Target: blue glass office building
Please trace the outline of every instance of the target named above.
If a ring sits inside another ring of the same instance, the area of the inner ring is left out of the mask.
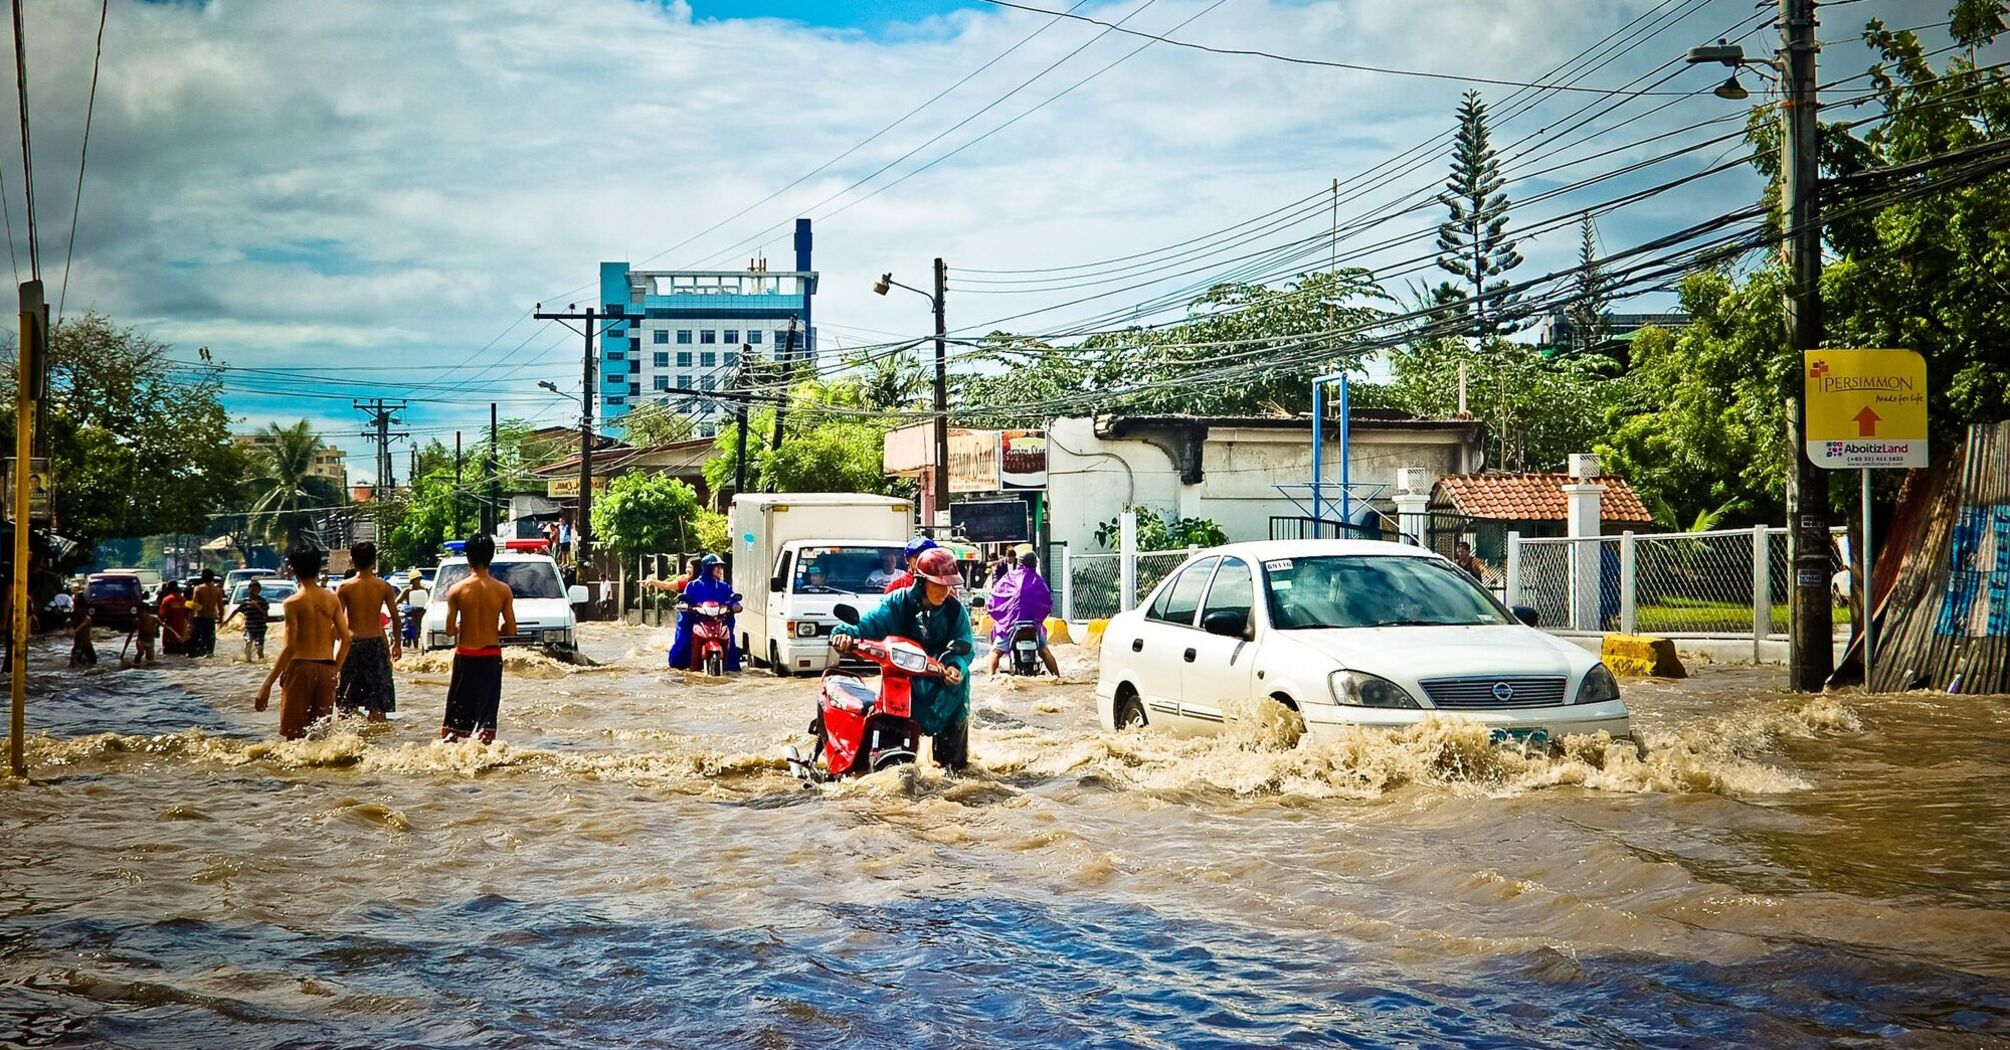
[[[770,271],[760,262],[753,269],[730,271],[641,271],[624,262],[600,263],[601,301],[610,321],[600,345],[599,412],[607,427],[620,427],[623,415],[638,405],[661,403],[691,414],[700,435],[712,435],[723,420],[731,419],[732,403],[702,396],[702,391],[732,389],[743,355],[789,361],[806,375],[815,373],[817,340],[811,311],[818,278],[812,267],[812,233],[809,219],[798,219],[794,235],[794,270]],[[670,392],[678,389],[701,391],[698,397]]]

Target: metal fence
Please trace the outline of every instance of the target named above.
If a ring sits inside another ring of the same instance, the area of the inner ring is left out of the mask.
[[[1084,620],[1110,617],[1142,600],[1193,553],[1194,549],[1138,552],[1134,557],[1131,575],[1132,592],[1125,595],[1124,555],[1117,553],[1068,554],[1063,560],[1066,567],[1065,584],[1060,599],[1061,615],[1072,620]]]
[[[1510,538],[1507,555],[1507,602],[1535,608],[1542,626],[1554,630],[1645,632],[1667,636],[1768,639],[1785,636],[1791,575],[1785,527],[1664,534],[1633,534],[1585,538]],[[1831,574],[1846,567],[1841,545],[1847,529],[1834,528],[1830,552]],[[1846,635],[1849,625],[1846,609],[1837,608],[1837,633]]]

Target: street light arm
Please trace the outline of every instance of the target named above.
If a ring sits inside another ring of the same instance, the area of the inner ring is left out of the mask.
[[[931,293],[905,284],[886,277],[882,279],[882,283],[892,287],[898,287],[922,296],[933,303],[936,297]]]

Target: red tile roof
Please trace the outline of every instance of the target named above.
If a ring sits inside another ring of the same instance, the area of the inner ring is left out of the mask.
[[[1567,521],[1566,499],[1561,487],[1574,480],[1565,473],[1488,473],[1449,475],[1438,478],[1434,486],[1432,504],[1475,518],[1506,521]],[[1606,522],[1650,523],[1654,518],[1624,479],[1609,476],[1595,479],[1605,489],[1601,496],[1601,517]]]

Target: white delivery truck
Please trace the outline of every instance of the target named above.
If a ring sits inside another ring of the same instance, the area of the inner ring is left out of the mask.
[[[836,604],[851,604],[862,612],[879,602],[886,581],[903,570],[902,554],[915,526],[910,501],[890,497],[837,493],[748,494],[735,497],[731,507],[732,584],[742,597],[743,610],[737,618],[744,657],[781,675],[824,670],[832,660],[828,642]]]

